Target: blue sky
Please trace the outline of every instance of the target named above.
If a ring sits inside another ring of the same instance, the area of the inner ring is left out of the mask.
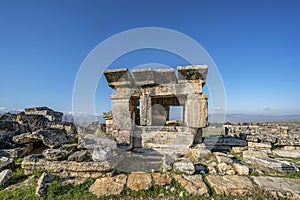
[[[5,0],[0,0],[0,67],[1,71],[0,88],[0,106],[21,109],[31,106],[48,106],[56,110],[71,111],[73,86],[78,69],[85,58],[94,47],[104,40],[120,32],[130,29],[142,27],[162,27],[172,29],[184,33],[199,42],[211,56],[218,67],[223,79],[226,91],[227,113],[256,114],[300,114],[300,76],[300,1],[281,1],[277,0],[261,1],[161,1],[152,0],[148,1],[87,1],[79,0],[75,1],[57,0],[48,1],[32,0],[23,1]],[[145,63],[161,63],[174,67],[178,65],[186,64],[184,60],[169,53],[153,50],[132,52],[119,58],[109,68],[118,66],[132,68]],[[105,80],[101,78],[96,95],[96,108],[99,113],[110,110],[110,101],[108,97],[113,91],[107,87]]]

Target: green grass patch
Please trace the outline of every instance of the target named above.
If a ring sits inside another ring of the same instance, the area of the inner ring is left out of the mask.
[[[56,177],[56,178],[49,186],[47,195],[42,199],[57,200],[63,200],[78,199],[76,200],[83,199],[81,200],[88,199],[96,199],[96,196],[89,192],[88,189],[94,182],[94,179],[90,178],[88,179],[83,183],[79,185],[68,185],[62,186],[60,182],[59,183],[59,178]]]
[[[25,159],[23,158],[24,157],[15,159],[15,163],[23,163],[21,162]]]

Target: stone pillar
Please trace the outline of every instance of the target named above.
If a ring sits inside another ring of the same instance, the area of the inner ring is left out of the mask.
[[[130,106],[130,99],[128,98],[123,98],[115,97],[111,96],[112,102],[112,103],[113,122],[116,127],[116,131],[112,133],[113,137],[115,137],[118,143],[122,143],[129,144],[130,142],[130,135],[132,134],[133,126],[131,115]]]
[[[208,112],[207,99],[205,96],[198,94],[189,94],[188,96],[187,94],[187,99],[185,107],[185,111],[184,115],[185,119],[185,124],[187,127],[198,128],[203,128],[207,126],[208,120]]]
[[[151,97],[143,91],[142,95],[140,97],[140,125],[145,126],[150,125],[152,124],[152,120]]]

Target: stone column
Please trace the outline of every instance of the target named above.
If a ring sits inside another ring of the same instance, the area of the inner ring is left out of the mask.
[[[199,128],[203,128],[207,126],[208,120],[208,116],[207,97],[206,99],[203,95],[197,94],[189,94],[188,96],[187,94],[187,99],[185,107],[185,114],[184,112],[185,120],[185,125],[188,127]]]
[[[151,101],[151,97],[143,91],[141,96],[140,97],[140,125],[144,126],[151,125],[152,123],[152,116]]]
[[[123,98],[111,96],[112,102],[112,104],[113,122],[117,129],[116,132],[112,132],[114,138],[115,137],[118,143],[121,143],[130,144],[130,136],[132,133],[133,125],[131,116],[130,105],[130,99],[128,98]]]

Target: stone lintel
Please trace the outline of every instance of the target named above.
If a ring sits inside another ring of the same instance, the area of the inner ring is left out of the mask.
[[[203,84],[205,83],[207,75],[208,67],[207,65],[192,65],[190,66],[179,66],[177,67],[178,73],[178,81],[179,83],[190,82],[200,82]]]
[[[129,68],[117,68],[119,69],[104,70],[104,74],[107,80],[109,86],[114,89],[116,87],[132,86],[134,84],[134,80],[131,74],[128,69]]]
[[[154,75],[154,70],[151,69],[153,68],[144,68],[140,69],[136,69],[132,71],[133,75],[135,79],[135,84],[138,86],[142,86],[153,85],[155,84]]]
[[[159,69],[155,70],[154,76],[155,78],[155,84],[176,84],[177,82],[177,78],[175,72],[176,71],[172,68],[168,68],[170,69]]]

